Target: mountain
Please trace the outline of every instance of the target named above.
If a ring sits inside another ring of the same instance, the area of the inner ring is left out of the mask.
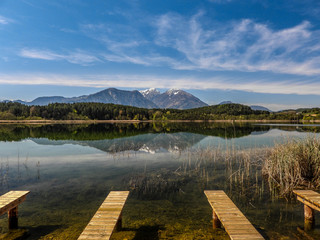
[[[138,151],[151,153],[160,152],[177,152],[183,150],[196,144],[205,138],[204,135],[185,132],[180,132],[176,133],[172,133],[168,134],[164,133],[152,134],[145,134],[121,138],[110,139],[94,140],[58,140],[52,141],[45,138],[39,138],[31,137],[30,140],[40,145],[55,145],[74,144],[84,146],[89,146],[101,150],[105,152],[109,152],[113,153],[127,151]]]
[[[67,103],[69,99],[61,96],[52,96],[50,97],[39,97],[35,99],[31,102],[30,103],[21,101],[19,102],[22,103],[29,105],[47,105],[51,103]]]
[[[90,102],[110,103],[122,105],[126,105],[144,108],[163,108],[186,109],[196,108],[200,107],[209,106],[193,95],[182,90],[171,89],[161,94],[160,92],[154,88],[149,89],[141,91],[140,92],[136,90],[132,91],[121,90],[114,88],[109,88],[93,94],[74,97],[69,98],[61,96],[49,96],[39,97],[30,102],[21,101],[21,100],[14,101],[17,102],[28,105],[47,105],[51,103],[67,103]]]
[[[161,95],[160,91],[158,91],[158,90],[154,88],[149,88],[151,89],[148,89],[140,91],[141,94],[146,98],[151,101],[152,101],[160,95]]]
[[[256,110],[265,111],[272,112],[271,110],[265,107],[257,105],[252,105],[250,106],[252,110]],[[233,104],[233,102],[229,101],[224,101],[220,103],[217,105],[229,104]]]
[[[230,104],[234,104],[233,103],[232,101],[222,101],[224,102],[220,102],[218,105]]]
[[[13,101],[11,100],[1,100],[0,102],[3,103],[8,103]],[[20,101],[22,100],[18,100],[16,102]]]
[[[71,102],[93,102],[110,103],[123,105],[127,105],[144,108],[157,108],[157,106],[151,101],[145,98],[138,90],[130,91],[121,90],[113,88],[109,88],[109,89],[104,90],[94,94],[71,98],[70,99]]]
[[[202,107],[207,106],[209,105],[203,102],[199,99],[191,94],[186,92],[182,90],[175,89],[171,89],[161,94],[157,94],[152,98],[154,103],[161,108],[167,108],[184,109],[188,109]]]
[[[252,105],[250,106],[252,110],[257,110],[264,111],[273,112],[271,110],[265,107],[256,105]]]
[[[144,108],[157,108],[157,106],[151,101],[147,99],[137,90],[133,91],[129,91],[121,90],[113,88],[111,88],[89,95],[85,95],[78,97],[67,98],[59,96],[44,97],[40,97],[30,102],[26,102],[20,101],[18,102],[28,105],[47,105],[51,103],[66,103],[87,102],[93,102],[110,103],[123,105],[127,105]]]

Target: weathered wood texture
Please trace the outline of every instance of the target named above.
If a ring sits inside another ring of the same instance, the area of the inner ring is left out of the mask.
[[[298,200],[304,204],[318,211],[320,211],[320,194],[314,191],[310,190],[293,190],[293,193],[297,195],[297,200]]]
[[[25,201],[26,197],[26,195],[30,192],[28,191],[11,191],[1,196],[0,197],[0,215],[1,215],[16,207],[24,201]]]
[[[111,191],[91,220],[82,233],[79,237],[78,240],[92,239],[99,240],[97,239],[105,240],[110,238],[113,232],[121,227],[121,213],[124,205],[129,194],[129,191]]]
[[[314,210],[320,211],[320,194],[311,190],[293,190],[293,193],[297,195],[297,200],[298,200],[304,204],[304,210],[305,226],[305,230],[310,230],[314,228],[315,224],[314,214]]]
[[[261,235],[241,212],[232,201],[225,193],[224,191],[220,190],[206,190],[204,192],[213,210],[213,215],[218,217],[221,223],[232,240],[243,240],[245,239],[252,240],[265,239]],[[216,225],[216,223],[213,224]]]
[[[11,191],[1,196],[0,197],[0,215],[2,215],[7,212],[8,212],[8,216],[9,220],[8,225],[9,223],[9,229],[14,229],[18,227],[18,205],[25,201],[26,197],[29,192],[30,191]]]

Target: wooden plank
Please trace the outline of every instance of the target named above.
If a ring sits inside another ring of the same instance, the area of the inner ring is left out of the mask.
[[[224,191],[220,190],[211,190],[213,191],[206,190],[204,192],[214,212],[218,217],[226,231],[229,235],[232,240],[237,240],[248,239],[248,240],[265,239],[261,235],[243,214],[236,206],[232,201],[225,193]]]
[[[236,230],[238,233],[238,230],[242,230],[245,229],[250,228],[250,225],[252,224],[224,224],[224,227],[227,228],[232,228],[232,230]]]
[[[16,207],[20,204],[25,201],[27,194],[29,194],[29,191],[11,191],[1,196],[0,197],[0,215],[1,215]]]
[[[318,210],[316,211],[320,211],[320,208],[311,202],[302,198],[299,196],[297,196],[297,200],[303,203],[303,204],[308,206],[312,208],[313,209]]]
[[[293,194],[294,192],[297,196],[297,200],[310,207],[318,211],[320,211],[320,194],[314,191],[310,190],[293,190]]]
[[[231,239],[234,240],[248,240],[246,239],[255,240],[259,240],[263,239],[261,235],[255,235],[257,236],[251,235],[233,235]]]
[[[2,195],[1,197],[0,195],[0,199],[11,198],[18,198],[25,195],[29,193],[29,191],[11,191],[7,193]]]
[[[107,197],[101,205],[84,230],[79,237],[78,240],[88,240],[93,239],[95,240],[110,239],[111,236],[116,227],[117,224],[121,217],[121,213],[124,205],[129,194],[129,191],[111,191]]]

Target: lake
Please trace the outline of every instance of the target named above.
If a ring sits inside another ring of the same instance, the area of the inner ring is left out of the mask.
[[[212,230],[212,210],[203,192],[206,189],[223,189],[251,222],[268,239],[296,239],[300,236],[304,221],[302,204],[293,199],[281,198],[274,189],[269,188],[268,182],[262,177],[261,168],[263,152],[268,148],[289,138],[303,138],[320,132],[320,125],[312,124],[258,124],[244,123],[240,124],[224,123],[140,123],[138,124],[27,125],[4,124],[0,125],[0,185],[1,195],[11,190],[30,190],[27,200],[19,207],[19,230],[8,235],[7,216],[1,216],[0,225],[3,239],[10,239],[14,236],[22,236],[22,239],[76,239],[88,223],[102,202],[111,190],[130,190],[130,195],[123,210],[123,231],[113,234],[113,239],[229,239],[223,230]],[[306,233],[316,239],[320,239],[320,216],[317,212],[315,230]]]

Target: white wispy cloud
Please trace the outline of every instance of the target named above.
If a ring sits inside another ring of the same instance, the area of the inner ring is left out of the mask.
[[[116,24],[116,26],[108,24],[85,24],[80,26],[81,31],[87,36],[104,44],[106,48],[104,55],[105,61],[124,62],[148,66],[168,66],[174,69],[181,70],[235,71],[250,72],[259,72],[264,71],[287,74],[313,76],[320,74],[320,30],[314,30],[310,22],[305,21],[293,27],[282,29],[274,29],[267,24],[259,23],[249,19],[220,23],[208,19],[207,15],[203,10],[188,18],[176,13],[169,13],[156,17],[149,21],[155,32],[146,35],[138,26],[134,27],[127,25]]]
[[[243,20],[239,23],[233,23],[222,28],[218,26],[214,29],[204,30],[201,25],[199,19],[204,14],[200,13],[187,20],[178,15],[165,15],[160,18],[158,22],[158,36],[157,43],[162,46],[171,47],[177,50],[185,55],[187,62],[182,62],[180,66],[175,67],[179,69],[231,70],[246,71],[267,71],[296,74],[309,75],[320,74],[319,61],[319,57],[314,53],[309,57],[311,49],[318,49],[320,45],[318,41],[319,33],[309,31],[310,24],[305,22],[295,27],[275,32],[270,29],[265,25],[255,23],[250,20]]]
[[[316,75],[320,74],[320,53],[319,49],[320,45],[320,31],[312,31],[312,25],[306,21],[298,25],[291,28],[276,30],[271,29],[268,25],[255,22],[249,19],[244,19],[239,22],[231,22],[222,24],[212,23],[209,27],[204,25],[202,19],[206,13],[200,12],[189,19],[177,14],[166,14],[160,17],[156,24],[158,31],[156,43],[161,46],[169,47],[178,51],[185,56],[186,61],[175,67],[181,69],[229,70],[256,72],[257,71],[268,71],[280,73],[303,75]]]
[[[85,24],[80,26],[82,32],[87,36],[100,42],[105,46],[106,50],[100,53],[102,58],[107,61],[113,62],[124,63],[129,63],[147,66],[178,66],[179,62],[171,57],[165,56],[153,48],[152,43],[144,38],[143,34],[139,34],[139,29],[133,29],[132,27],[119,24],[115,26],[111,26],[106,24]],[[146,49],[151,49],[149,53]]]
[[[74,64],[87,65],[88,65],[95,62],[101,61],[99,58],[93,55],[80,50],[78,50],[64,54],[57,53],[49,50],[31,49],[23,49],[19,52],[19,56],[27,58],[46,60],[50,61],[55,60],[55,61],[64,60]]]
[[[46,60],[59,60],[61,57],[61,55],[57,54],[47,50],[28,49],[27,49],[22,49],[19,54],[21,57],[30,58]]]
[[[12,74],[10,75],[0,74],[0,84],[50,85],[69,86],[94,87],[98,88],[109,87],[138,88],[149,88],[153,87],[160,88],[170,88],[193,89],[206,90],[210,89],[227,90],[234,90],[259,93],[280,94],[318,95],[319,97],[320,82],[306,82],[302,83],[289,81],[280,81],[270,84],[270,82],[266,80],[253,81],[249,82],[238,82],[230,78],[220,76],[200,79],[196,77],[176,77],[153,75],[135,75],[131,74],[107,75],[70,75],[44,74],[39,73],[35,74]]]
[[[126,63],[130,63],[142,65],[147,66],[159,66],[168,65],[168,64],[172,66],[179,66],[179,61],[176,60],[172,58],[164,56],[156,55],[145,56],[133,55],[123,54],[125,53],[117,54],[114,53],[110,54],[104,54],[102,55],[105,60],[113,62]]]
[[[80,27],[80,31],[88,37],[93,39],[99,42],[105,46],[105,51],[100,54],[106,60],[111,62],[126,63],[131,63],[135,64],[148,66],[155,65],[159,65],[160,61],[153,60],[154,57],[150,56],[145,55],[141,48],[145,48],[150,42],[144,39],[143,35],[139,33],[139,29],[135,29],[129,25],[117,24],[81,24]],[[155,57],[162,57],[161,55]]]
[[[9,22],[13,22],[13,20],[5,17],[1,15],[0,16],[0,25],[5,25],[11,23]]]

